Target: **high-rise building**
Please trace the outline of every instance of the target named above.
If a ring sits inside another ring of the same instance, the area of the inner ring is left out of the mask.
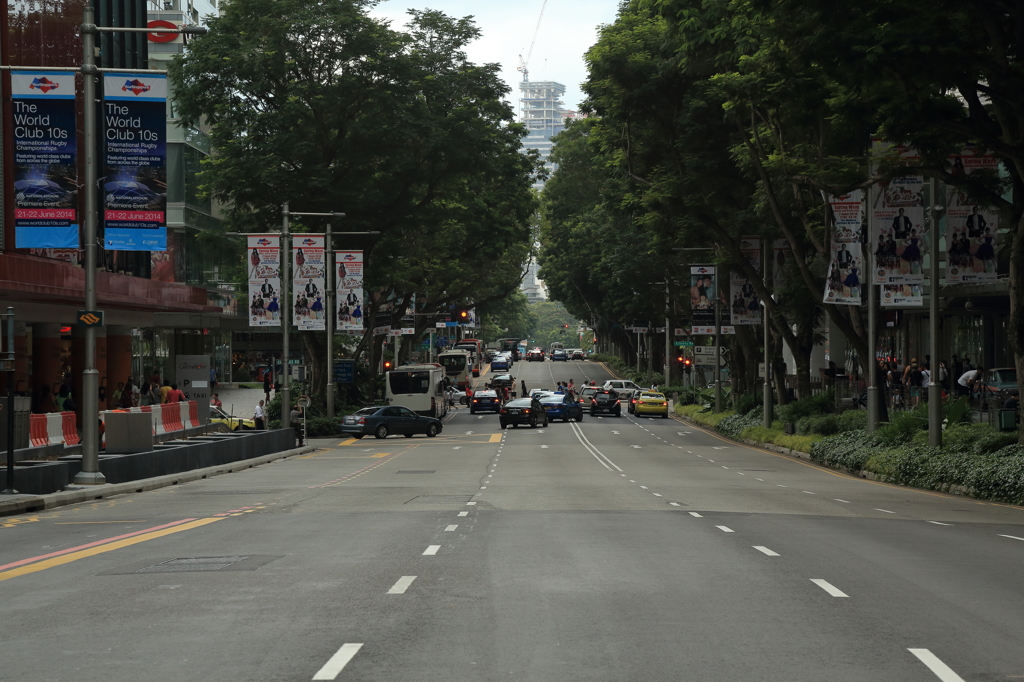
[[[552,147],[551,138],[565,128],[564,117],[565,108],[561,98],[566,93],[566,87],[562,84],[552,81],[523,81],[518,85],[522,94],[520,112],[522,122],[528,129],[529,133],[523,142],[525,150],[534,149],[539,152],[549,173],[554,169],[548,160]],[[543,188],[543,181],[539,181],[534,184],[535,189]]]

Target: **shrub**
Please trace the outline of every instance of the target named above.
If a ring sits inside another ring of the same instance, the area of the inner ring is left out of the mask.
[[[810,435],[791,435],[785,433],[779,428],[766,429],[762,426],[750,426],[742,432],[741,438],[763,443],[768,443],[807,453],[823,436],[814,434]]]
[[[862,430],[855,430],[822,439],[813,445],[810,449],[810,460],[825,466],[847,469],[856,472],[864,469],[867,461],[877,448],[877,438]]]
[[[239,382],[251,382],[252,378],[248,368],[242,366],[237,370],[233,373],[233,377],[234,381]]]
[[[809,416],[800,418],[796,423],[796,432],[801,435],[805,435],[814,433],[827,436],[839,433],[842,429],[839,415],[829,414],[827,415]]]
[[[829,390],[797,400],[779,408],[778,416],[781,421],[794,423],[805,417],[833,413],[835,403],[835,395],[833,391]]]
[[[840,432],[844,432],[858,430],[863,430],[867,428],[868,414],[866,410],[846,410],[839,415],[840,427]]]
[[[928,426],[927,405],[922,404],[909,411],[890,413],[890,421],[877,429],[880,444],[887,446],[910,443],[917,433]]]
[[[763,394],[759,393],[737,396],[734,403],[734,408],[738,414],[747,414],[756,407],[763,405]]]
[[[340,426],[338,418],[319,417],[307,418],[306,425],[307,437],[328,437],[336,435],[340,433]]]
[[[989,424],[978,423],[950,425],[943,434],[943,444],[946,449],[979,455],[994,453],[1016,444],[1018,436],[1013,432],[1002,433]]]
[[[717,427],[717,431],[728,437],[735,438],[739,438],[746,428],[761,425],[763,421],[763,410],[759,407],[748,411],[745,415],[738,412],[722,420]]]

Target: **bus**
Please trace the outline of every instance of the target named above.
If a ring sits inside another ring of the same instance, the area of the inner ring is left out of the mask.
[[[499,339],[497,343],[500,343],[501,351],[512,353],[514,361],[518,361],[522,356],[521,348],[525,348],[525,344],[523,340],[517,337],[515,338],[507,338]]]
[[[411,364],[400,366],[386,373],[386,398],[388,404],[403,406],[421,415],[439,418],[444,417],[448,411],[448,404],[444,392],[445,368],[439,364]]]
[[[560,342],[552,342],[549,348],[549,352],[560,349],[564,349],[564,344]]]
[[[470,353],[473,362],[472,371],[473,377],[479,377],[481,372],[481,368],[484,362],[483,343],[479,339],[466,338],[456,343],[453,348],[457,350],[465,350]]]
[[[444,368],[447,377],[452,383],[457,385],[461,390],[465,390],[469,385],[472,372],[472,362],[469,352],[463,349],[451,350],[441,352],[438,356],[438,361]]]

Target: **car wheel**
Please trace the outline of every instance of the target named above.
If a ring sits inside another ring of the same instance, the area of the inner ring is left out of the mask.
[[[549,424],[549,421],[547,417],[545,415],[544,423],[543,421],[542,428],[547,428]]]
[[[407,438],[412,438],[413,436],[413,434],[405,434],[403,435]]]
[[[352,436],[353,438],[358,440],[363,438],[365,434],[353,434]]]
[[[569,422],[569,418],[568,414],[564,417],[563,418],[563,423],[567,423]]]
[[[582,410],[576,420],[578,422],[582,422],[583,420],[583,413]]]
[[[468,398],[464,396],[465,397],[460,398],[460,404],[466,405],[470,404],[468,402]]]
[[[536,418],[534,418],[529,422],[530,428],[536,428],[537,424]]]
[[[507,424],[501,422],[500,427],[503,430],[507,429]]]
[[[432,438],[438,436],[438,428],[436,424],[430,423],[426,430],[426,435]]]
[[[382,424],[376,428],[374,435],[378,439],[383,439],[387,438],[388,434],[388,429],[386,425]]]
[[[514,423],[512,424],[513,428],[518,428],[519,424],[518,423]]]

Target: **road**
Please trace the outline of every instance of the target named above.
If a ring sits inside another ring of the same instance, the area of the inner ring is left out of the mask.
[[[878,484],[729,442],[672,419],[610,417],[501,431],[494,415],[470,415],[462,408],[447,422],[441,437],[319,441],[314,453],[211,479],[0,520],[0,678],[13,680],[282,681],[620,681],[628,680],[931,681],[1024,679],[1024,509]],[[600,365],[518,363],[513,371],[533,389],[561,380],[608,377]]]

